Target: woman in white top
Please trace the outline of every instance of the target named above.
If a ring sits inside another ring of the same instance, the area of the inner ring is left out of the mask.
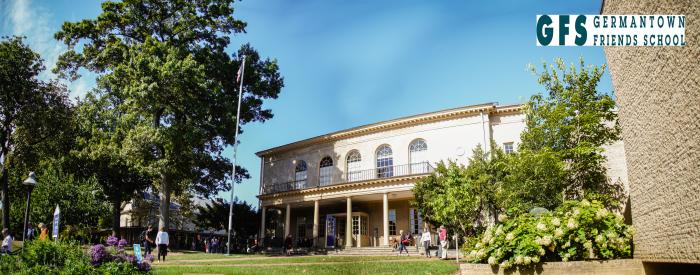
[[[426,257],[430,258],[431,257],[430,252],[431,235],[429,226],[424,228],[421,238],[421,242],[424,248]]]
[[[155,242],[157,246],[158,250],[158,261],[159,263],[162,255],[163,261],[165,261],[165,257],[167,254],[167,250],[169,243],[169,237],[168,233],[164,229],[164,227],[160,227],[159,231],[157,234]]]

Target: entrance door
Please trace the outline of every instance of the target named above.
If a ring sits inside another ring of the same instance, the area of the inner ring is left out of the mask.
[[[326,218],[326,247],[330,248],[335,247],[336,243],[336,221],[335,217],[331,215],[327,215]]]
[[[368,246],[369,239],[368,232],[368,216],[364,215],[353,215],[352,220],[352,230],[353,246],[360,247],[364,246]]]

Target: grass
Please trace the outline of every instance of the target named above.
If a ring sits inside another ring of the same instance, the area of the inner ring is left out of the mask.
[[[217,254],[193,253],[176,254],[169,258],[167,262],[154,264],[153,270],[155,274],[183,274],[187,273],[206,274],[291,274],[301,273],[316,274],[448,274],[454,274],[459,268],[454,261],[444,261],[414,257],[378,256],[308,256],[286,257],[271,257],[256,255],[238,255],[228,256]]]

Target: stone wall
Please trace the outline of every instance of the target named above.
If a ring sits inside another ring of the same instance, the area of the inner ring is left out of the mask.
[[[689,0],[683,1],[635,0],[609,1],[603,3],[602,14],[686,14],[686,47],[606,47],[605,52],[610,68],[614,88],[620,109],[619,113],[626,155],[631,195],[632,221],[636,228],[634,257],[649,262],[675,262],[700,263],[700,44],[700,1]]]

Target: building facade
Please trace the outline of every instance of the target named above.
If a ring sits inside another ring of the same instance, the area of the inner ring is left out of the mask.
[[[356,247],[389,245],[391,240],[403,231],[418,235],[424,227],[420,213],[410,205],[413,195],[412,190],[416,181],[431,173],[436,163],[448,159],[466,165],[476,145],[488,144],[492,139],[507,152],[517,150],[521,133],[525,127],[522,105],[499,106],[493,102],[412,116],[353,128],[323,135],[258,152],[261,162],[261,180],[259,197],[262,209],[261,236],[274,245],[289,235],[299,243],[303,240],[318,247],[352,246]],[[611,175],[614,179],[626,181],[626,169],[616,157],[611,171],[619,171],[619,175]],[[620,144],[612,147],[622,148]]]

